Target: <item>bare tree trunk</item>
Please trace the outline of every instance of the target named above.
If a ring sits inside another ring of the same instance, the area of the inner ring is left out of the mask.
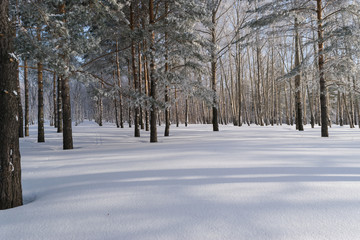
[[[124,128],[123,117],[123,105],[121,89],[121,80],[120,69],[119,56],[118,52],[119,50],[118,45],[118,41],[116,41],[116,61],[116,66],[117,84],[118,88],[119,102],[119,124],[121,128]]]
[[[176,123],[176,127],[179,127],[179,121],[178,108],[178,104],[177,93],[177,89],[175,85],[175,96],[174,94],[175,100],[175,111]]]
[[[98,124],[99,126],[103,126],[103,106],[102,93],[99,93],[98,98],[98,102],[97,100],[98,106],[97,106],[98,108]],[[101,83],[101,90],[103,87],[103,83]]]
[[[0,33],[3,35],[0,35],[0,165],[0,210],[16,207],[22,205],[23,203],[22,195],[20,153],[19,149],[18,112],[18,97],[14,94],[17,90],[16,77],[16,70],[18,67],[18,63],[12,56],[14,51],[13,42],[14,31],[11,26],[12,24],[8,16],[9,6],[9,0],[4,0],[0,2]]]
[[[25,136],[29,136],[29,117],[30,119],[29,110],[29,84],[28,79],[27,64],[27,60],[25,60],[24,63],[24,79],[25,97]]]
[[[323,51],[324,50],[323,41],[323,32],[324,30],[322,24],[322,0],[317,0],[317,10],[318,32],[318,53],[319,57],[318,59],[319,65],[318,63],[320,77],[319,81],[320,85],[320,94],[321,116],[321,137],[327,137],[329,136],[328,131],[328,115],[327,102],[326,95],[327,97],[326,81],[324,75],[324,65],[325,59]]]
[[[348,107],[345,95],[345,93],[342,94],[343,98],[343,101],[345,109],[345,111],[347,115],[349,123],[350,128],[354,128],[353,121],[350,111]]]
[[[138,91],[141,96],[142,90],[142,62],[141,45],[142,44],[138,43],[138,70],[139,68],[138,74],[139,72],[138,81],[138,87],[139,91]],[[141,104],[139,107],[139,121],[140,127],[143,131],[145,128],[143,116],[143,110]]]
[[[54,126],[56,129],[57,125],[57,111],[56,94],[56,73],[54,73],[53,78],[53,94],[52,92],[53,100],[53,116]]]
[[[286,118],[286,124],[289,125],[290,125],[290,114],[292,114],[288,112],[290,112],[289,107],[287,96],[286,91],[287,93],[286,82],[284,86],[285,102]]]
[[[144,74],[144,92],[146,96],[149,96],[149,78],[148,63],[146,55],[144,54]],[[151,130],[149,128],[149,112],[147,108],[148,103],[146,100],[145,105],[145,130],[147,131]],[[144,39],[144,48],[146,48],[146,42]]]
[[[63,118],[62,116],[63,124],[63,149],[65,150],[69,149],[73,149],[72,127],[71,109],[70,92],[70,85],[69,81],[70,81],[68,76],[63,76],[61,80],[62,80],[62,110]],[[59,7],[59,12],[64,15],[63,22],[65,25],[66,23],[65,15],[66,11],[66,2],[63,2]],[[64,53],[63,58],[63,59],[66,64],[68,64],[69,60],[69,56],[65,55]]]
[[[303,117],[301,97],[301,82],[300,71],[295,77],[295,92],[296,112],[296,127],[299,131],[303,131],[304,130],[303,123]],[[300,66],[300,46],[299,42],[300,40],[298,30],[298,20],[295,16],[295,68]]]
[[[189,114],[189,110],[188,97],[186,97],[185,104],[185,118],[184,116],[185,120],[185,127],[189,126],[188,125]]]
[[[70,101],[70,90],[69,81],[68,77],[63,79],[62,90],[62,97],[63,105],[62,103],[63,111],[63,148],[64,150],[69,149],[73,149],[72,128],[71,108]]]
[[[237,44],[236,47],[236,68],[237,86],[238,104],[238,126],[241,127],[243,122],[242,111],[242,87],[243,89],[242,82],[242,67],[241,54],[241,50],[239,44]]]
[[[212,85],[213,97],[212,117],[213,131],[219,131],[218,116],[218,103],[216,85],[216,77],[217,65],[216,42],[217,38],[216,33],[216,20],[217,8],[214,8],[212,12],[212,22],[213,26],[211,28],[211,34],[212,38],[211,41],[213,45],[211,55],[211,81]]]
[[[120,128],[119,120],[119,116],[118,107],[117,100],[118,99],[114,98],[115,115],[115,121],[117,128]]]
[[[150,46],[151,57],[150,62],[150,96],[152,99],[150,113],[150,142],[157,142],[157,108],[156,104],[157,96],[157,90],[156,88],[157,84],[157,80],[155,74],[156,69],[155,60],[155,34],[154,30],[150,30],[151,39]],[[154,6],[154,0],[149,0],[149,21],[150,25],[154,25],[155,23]]]
[[[58,77],[57,82],[57,116],[57,131],[58,133],[62,133],[63,131],[63,120],[62,103],[62,78],[60,77]]]
[[[256,47],[257,73],[257,80],[256,84],[257,96],[257,108],[258,114],[257,112],[259,124],[260,126],[264,126],[264,121],[262,107],[261,87],[261,65],[261,50],[259,46]]]
[[[43,71],[42,69],[43,67],[41,62],[39,62],[38,65],[38,142],[45,142],[44,125],[44,108],[43,89]]]
[[[165,113],[164,111],[165,117],[165,129],[164,136],[169,136],[170,128],[170,105],[169,92],[169,88],[167,84],[165,87]],[[169,69],[168,58],[168,34],[166,31],[165,36],[165,46],[166,50],[165,57],[165,74],[167,75]],[[166,0],[165,3],[165,12],[168,12],[168,4]],[[166,77],[167,79],[167,76]]]
[[[308,84],[307,85],[307,90],[309,102],[310,116],[310,123],[312,128],[314,128],[315,124],[314,111],[314,106],[312,94],[310,92]]]
[[[135,92],[139,94],[139,86],[138,81],[136,64],[135,63],[136,59],[135,42],[133,38],[131,41],[131,59],[132,75],[134,84]],[[136,104],[134,110],[134,137],[140,137],[140,132],[139,123],[140,111],[139,106],[140,105]],[[134,10],[134,6],[135,2],[131,0],[130,9],[130,27],[132,32],[134,32],[135,28]]]
[[[19,69],[18,67],[16,71],[17,73],[17,89],[18,107],[18,112],[19,128],[19,137],[22,138],[24,137],[24,133],[23,118],[23,111],[21,97],[20,82],[20,78],[19,73],[20,75]]]

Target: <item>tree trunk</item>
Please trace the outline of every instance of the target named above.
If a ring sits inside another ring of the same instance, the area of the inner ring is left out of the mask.
[[[30,119],[29,110],[29,86],[28,77],[27,66],[27,62],[25,59],[24,64],[24,79],[25,97],[25,136],[29,136],[29,117]]]
[[[139,86],[138,81],[136,64],[135,63],[136,59],[135,42],[133,38],[131,41],[131,59],[132,75],[134,84],[135,92],[139,94]],[[140,137],[140,130],[139,125],[140,111],[139,106],[140,105],[136,104],[134,110],[134,137]],[[132,32],[134,32],[135,28],[134,9],[134,1],[131,1],[130,8],[130,27]]]
[[[317,10],[318,32],[318,63],[320,78],[319,77],[320,89],[320,97],[321,119],[321,137],[327,137],[329,136],[328,131],[328,114],[326,94],[327,91],[326,86],[326,81],[324,75],[324,67],[325,59],[323,51],[323,40],[323,36],[322,15],[322,0],[317,0]]]
[[[145,55],[144,53],[144,55],[144,75],[144,92],[146,96],[149,96],[149,78],[148,63],[147,59]],[[149,125],[149,112],[147,108],[148,102],[149,101],[145,101],[145,131],[149,131],[150,130]],[[144,47],[146,44],[146,42],[144,42]]]
[[[188,125],[188,121],[189,117],[188,118],[189,112],[189,111],[188,96],[187,98],[186,96],[185,105],[185,118],[184,116],[185,122],[185,127],[189,126]]]
[[[211,80],[213,95],[212,117],[213,131],[219,131],[218,116],[218,103],[216,85],[216,76],[217,66],[216,39],[216,15],[217,11],[213,8],[212,15],[212,23],[213,25],[211,29],[211,34],[212,38],[211,41],[213,45],[212,47],[211,58]]]
[[[19,68],[17,68],[17,91],[18,105],[18,109],[19,127],[19,137],[22,138],[24,137],[24,133],[23,118],[23,111],[21,97],[20,82],[19,73]]]
[[[151,59],[150,60],[150,96],[152,99],[150,111],[150,142],[157,142],[157,108],[156,104],[157,96],[156,92],[157,80],[155,74],[156,69],[155,60],[155,33],[153,29],[151,29],[150,32],[151,39],[150,46],[150,55]],[[154,6],[154,0],[149,0],[149,21],[150,25],[154,25],[155,23]]]
[[[19,144],[19,133],[18,128],[19,124],[18,119],[18,99],[16,93],[17,89],[16,78],[16,70],[18,66],[17,61],[13,55],[14,50],[13,43],[14,30],[11,27],[12,23],[11,23],[8,15],[9,7],[9,1],[4,0],[0,2],[0,87],[0,167],[0,210],[5,209],[12,208],[23,204],[21,180],[21,172]]]
[[[295,92],[296,112],[296,127],[299,131],[303,131],[304,130],[303,123],[303,115],[301,97],[301,80],[300,73],[299,71],[295,77]],[[300,66],[300,47],[299,42],[300,40],[298,30],[298,20],[295,16],[295,68]]]
[[[57,82],[57,131],[58,133],[62,133],[63,131],[63,114],[62,109],[63,111],[62,102],[63,102],[62,97],[62,82],[63,82],[61,77],[58,77]]]
[[[170,109],[169,92],[169,88],[166,82],[165,91],[165,113],[164,111],[165,119],[165,127],[164,136],[169,136],[170,128]],[[168,34],[166,31],[165,36],[165,46],[166,50],[165,57],[165,75],[169,74],[168,73],[169,68],[168,59]],[[168,12],[168,4],[166,0],[165,3],[165,12]],[[167,77],[166,75],[166,79],[167,81]]]
[[[312,128],[314,128],[315,125],[314,110],[313,111],[314,106],[312,94],[310,92],[308,84],[307,85],[307,90],[309,102],[310,116],[310,123]]]
[[[103,103],[102,96],[101,94],[103,93],[99,93],[98,98],[98,124],[99,126],[103,126]],[[103,87],[103,83],[101,83],[101,90]]]
[[[350,111],[347,105],[346,96],[345,98],[345,93],[343,93],[342,96],[343,96],[343,100],[346,114],[347,114],[349,124],[350,128],[354,128],[353,121]]]
[[[179,127],[179,121],[178,106],[177,91],[177,89],[175,85],[175,90],[173,91],[175,91],[174,95],[175,101],[175,113],[176,127]]]
[[[56,93],[56,73],[54,73],[53,78],[53,115],[54,127],[57,128],[57,110]]]
[[[119,116],[117,103],[117,99],[115,98],[114,97],[114,101],[115,115],[115,120],[117,128],[121,127],[120,126],[119,121]]]
[[[62,81],[62,99],[63,129],[63,149],[65,150],[69,149],[73,149],[72,127],[71,109],[70,88],[69,77],[67,76],[63,76]],[[66,24],[66,20],[65,16],[66,10],[66,2],[63,2],[59,7],[60,13],[64,15],[63,21],[65,25]],[[65,55],[64,53],[63,58],[65,64],[68,64],[69,60],[69,56]]]
[[[118,41],[116,41],[116,65],[117,81],[119,98],[119,123],[121,128],[124,128],[123,119],[123,104],[122,99],[121,86],[121,82],[120,67],[118,51],[119,51],[118,45]]]
[[[45,142],[44,123],[44,108],[43,89],[43,71],[42,69],[43,67],[41,62],[39,62],[38,65],[38,142]]]
[[[141,45],[142,44],[138,43],[138,67],[139,71],[138,72],[139,74],[138,79],[138,83],[139,95],[141,95],[142,91],[142,62]],[[143,131],[145,128],[143,114],[143,110],[141,104],[139,107],[139,121],[140,127]]]
[[[65,78],[63,79],[62,90],[63,112],[63,148],[64,150],[69,149],[73,149],[72,127],[71,108],[70,97],[70,93],[69,78]]]

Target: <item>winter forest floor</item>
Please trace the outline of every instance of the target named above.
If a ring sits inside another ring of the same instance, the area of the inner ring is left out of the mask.
[[[36,143],[37,126],[32,126],[29,138],[21,139],[23,189],[26,205],[0,212],[0,238],[6,240],[90,240],[94,239],[133,240],[153,239],[162,240],[228,240],[251,240],[358,239],[360,235],[360,130],[334,126],[329,130],[330,138],[320,138],[320,127],[312,129],[307,125],[304,132],[298,132],[289,126],[265,127],[252,126],[247,127],[220,126],[220,132],[212,132],[211,125],[191,125],[187,128],[171,126],[171,137],[162,137],[163,127],[159,127],[159,143],[149,143],[149,134],[142,131],[142,138],[133,138],[133,128],[118,129],[110,124],[100,127],[90,121],[73,128],[75,150],[63,151],[61,134],[51,127],[46,128],[46,143],[40,144]]]

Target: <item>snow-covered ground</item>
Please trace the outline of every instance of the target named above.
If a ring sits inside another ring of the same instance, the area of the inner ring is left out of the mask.
[[[164,240],[257,240],[356,239],[360,239],[360,130],[346,127],[334,127],[329,130],[330,138],[320,138],[320,128],[311,129],[307,125],[304,132],[297,132],[290,126],[267,127],[246,127],[220,126],[220,132],[212,132],[211,125],[191,125],[187,128],[171,126],[171,137],[162,137],[163,127],[159,127],[159,143],[149,143],[149,134],[142,131],[142,138],[133,138],[133,128],[118,129],[110,124],[100,127],[90,122],[73,128],[75,150],[62,151],[62,137],[52,128],[46,127],[46,143],[36,144],[36,125],[31,128],[31,137],[21,140],[23,186],[25,205],[14,209],[0,211],[0,239],[9,240],[90,240],[94,239],[135,240],[151,239]]]

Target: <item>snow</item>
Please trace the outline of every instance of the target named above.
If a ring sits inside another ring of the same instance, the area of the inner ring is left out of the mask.
[[[319,126],[312,130],[308,124],[303,132],[297,132],[290,126],[267,127],[245,127],[221,126],[220,132],[212,132],[212,125],[191,125],[187,128],[171,126],[171,137],[162,137],[163,128],[159,128],[159,143],[149,143],[149,133],[142,131],[142,138],[133,138],[133,128],[118,129],[110,124],[100,127],[90,122],[73,127],[75,150],[62,150],[62,137],[54,128],[46,127],[46,143],[36,143],[37,126],[31,126],[30,137],[21,140],[23,188],[26,205],[0,212],[0,227],[1,239],[26,240],[70,239],[83,240],[99,239],[130,240],[146,239],[169,240],[175,239],[182,240],[220,239],[251,240],[357,239],[360,234],[358,224],[360,220],[360,130],[334,126],[330,131],[330,138],[321,138]]]

